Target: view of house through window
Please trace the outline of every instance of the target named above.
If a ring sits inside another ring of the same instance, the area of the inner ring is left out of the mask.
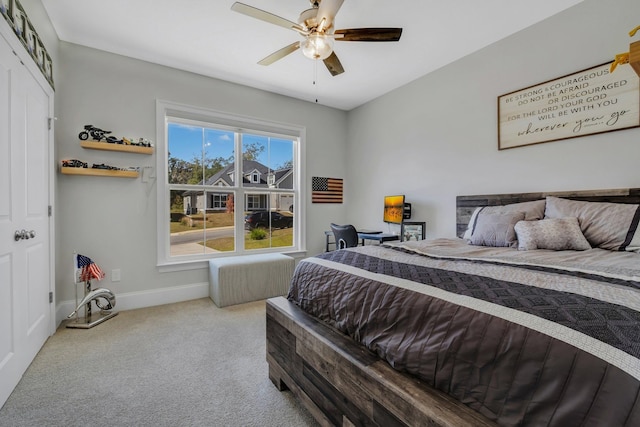
[[[169,208],[170,257],[175,257],[228,252],[239,252],[290,247],[294,246],[295,218],[294,205],[295,200],[294,159],[295,141],[289,137],[277,137],[256,132],[232,130],[210,127],[179,119],[174,120],[168,119],[167,132],[167,184],[169,191]]]

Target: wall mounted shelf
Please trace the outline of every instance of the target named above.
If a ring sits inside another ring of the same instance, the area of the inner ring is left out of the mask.
[[[139,176],[139,172],[135,171],[121,170],[112,170],[89,168],[61,167],[61,174],[73,175],[96,176],[112,177],[129,178],[136,178]]]
[[[153,147],[148,147],[131,145],[127,145],[111,143],[94,141],[85,141],[81,140],[80,144],[83,148],[110,151],[116,151],[133,153],[140,154],[147,154],[149,155],[153,153]]]

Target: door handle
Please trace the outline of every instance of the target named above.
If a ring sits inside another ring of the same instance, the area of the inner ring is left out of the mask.
[[[17,241],[25,239],[35,238],[36,236],[35,230],[33,230],[27,231],[23,229],[24,230],[16,230],[14,236],[15,241]]]

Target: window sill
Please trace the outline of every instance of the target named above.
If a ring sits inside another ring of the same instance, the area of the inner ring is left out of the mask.
[[[157,266],[159,273],[166,273],[184,271],[203,269],[209,269],[209,259],[204,260],[200,260],[180,261],[157,264]],[[297,262],[307,256],[306,251],[296,251],[294,252],[281,252],[285,255],[292,257]],[[242,255],[231,255],[234,256],[244,256]],[[250,255],[249,253],[244,255]]]
[[[159,264],[157,266],[159,273],[165,273],[183,271],[202,269],[207,269],[209,265],[208,260],[192,260],[190,261],[170,262]]]

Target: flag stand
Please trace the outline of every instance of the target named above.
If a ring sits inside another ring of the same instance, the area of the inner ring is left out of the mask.
[[[113,299],[113,305],[115,305],[115,296],[109,290],[102,288],[95,290],[91,290],[91,279],[83,280],[78,262],[78,254],[74,253],[73,259],[74,269],[74,278],[76,306],[76,311],[69,316],[74,319],[66,323],[66,328],[72,328],[89,329],[117,315],[118,312],[101,309],[97,312],[93,312],[92,307],[93,301],[100,297],[107,299],[108,297]],[[84,305],[84,316],[80,316],[80,310],[82,305]],[[79,294],[83,293],[82,301],[79,301]],[[88,298],[93,291],[94,298]],[[102,291],[97,294],[96,291]],[[82,303],[86,300],[86,303]]]

